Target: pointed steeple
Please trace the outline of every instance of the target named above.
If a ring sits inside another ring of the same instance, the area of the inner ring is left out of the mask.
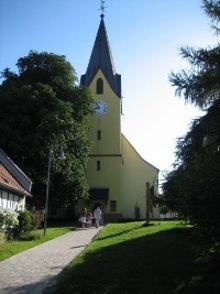
[[[88,87],[99,69],[101,69],[113,91],[121,98],[121,76],[116,73],[116,72],[110,47],[104,21],[104,14],[101,14],[101,19],[99,27],[93,48],[90,59],[87,69],[86,74],[81,76],[81,80],[80,82],[81,86]]]

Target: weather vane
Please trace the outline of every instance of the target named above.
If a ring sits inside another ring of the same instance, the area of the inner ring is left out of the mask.
[[[103,17],[105,10],[105,8],[108,8],[103,4],[105,4],[105,0],[100,0],[101,4],[100,2],[100,6],[99,10],[101,10],[102,14]]]

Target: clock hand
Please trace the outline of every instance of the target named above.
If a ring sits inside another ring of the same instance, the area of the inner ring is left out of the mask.
[[[94,103],[94,109],[97,109],[95,110],[99,109],[99,105],[96,103],[98,102]]]

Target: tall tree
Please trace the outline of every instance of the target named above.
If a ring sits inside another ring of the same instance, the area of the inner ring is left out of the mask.
[[[214,101],[219,99],[220,70],[220,47],[218,43],[216,47],[212,47],[196,49],[188,46],[180,48],[180,54],[191,66],[190,70],[183,70],[176,74],[172,72],[169,77],[172,85],[176,87],[176,92],[177,96],[183,95],[186,101],[186,102],[190,102],[201,108],[206,107],[211,105]],[[213,27],[218,35],[219,31],[218,25],[220,20],[220,5],[218,0],[202,0],[203,6],[206,13],[211,17],[212,23],[212,29]]]
[[[87,136],[87,131],[89,126],[88,117],[92,112],[92,98],[88,89],[80,87],[76,85],[77,79],[74,69],[70,63],[66,61],[65,56],[61,56],[51,53],[30,51],[28,55],[19,59],[17,63],[18,73],[11,72],[8,68],[2,72],[3,82],[0,86],[0,107],[1,111],[0,134],[0,146],[33,181],[33,192],[32,205],[38,206],[44,206],[47,176],[48,154],[50,147],[54,152],[51,169],[50,199],[52,204],[66,207],[80,197],[87,197],[88,193],[88,187],[85,176],[90,146]],[[57,153],[62,145],[67,160],[60,162],[57,158]]]
[[[171,72],[170,77],[171,84],[176,87],[176,95],[184,97],[185,101],[194,104],[205,112],[204,116],[192,122],[191,128],[185,137],[179,139],[176,153],[177,157],[175,170],[168,174],[166,181],[163,185],[165,195],[175,208],[186,215],[199,230],[206,233],[213,240],[220,240],[220,227],[219,223],[220,207],[220,104],[220,46],[217,42],[217,46],[196,49],[192,47],[182,47],[180,50],[181,57],[189,63],[190,69],[175,73]],[[212,21],[212,27],[217,35],[219,34],[220,6],[220,1],[214,0],[202,0],[203,8]]]

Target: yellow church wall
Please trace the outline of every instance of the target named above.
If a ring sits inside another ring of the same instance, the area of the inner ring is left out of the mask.
[[[102,183],[103,185],[104,186],[108,186],[108,183],[113,181],[111,180],[115,178],[117,179],[121,177],[121,158],[112,157],[108,156],[110,157],[94,157],[90,158],[90,162],[89,166],[87,170],[88,182],[90,186],[92,186],[96,185],[101,186]],[[98,159],[100,162],[101,169],[100,171],[96,170],[96,163]],[[114,171],[114,173],[111,172]]]
[[[122,147],[123,169],[123,175],[122,182],[123,180],[122,207],[122,213],[124,218],[135,218],[135,207],[136,203],[140,207],[141,219],[144,219],[146,216],[146,182],[148,182],[152,185],[157,182],[159,170],[141,158],[141,157],[125,137],[126,136],[122,135]]]
[[[94,157],[90,158],[90,163],[87,172],[87,177],[89,186],[95,188],[109,188],[109,197],[107,202],[105,206],[105,213],[112,213],[110,210],[110,205],[109,205],[111,200],[117,200],[117,213],[121,213],[122,210],[121,205],[122,205],[121,200],[122,189],[121,182],[121,178],[122,164],[121,157],[113,157],[109,156],[107,157]],[[100,160],[101,166],[101,170],[99,171],[96,170],[96,164],[97,160]]]

